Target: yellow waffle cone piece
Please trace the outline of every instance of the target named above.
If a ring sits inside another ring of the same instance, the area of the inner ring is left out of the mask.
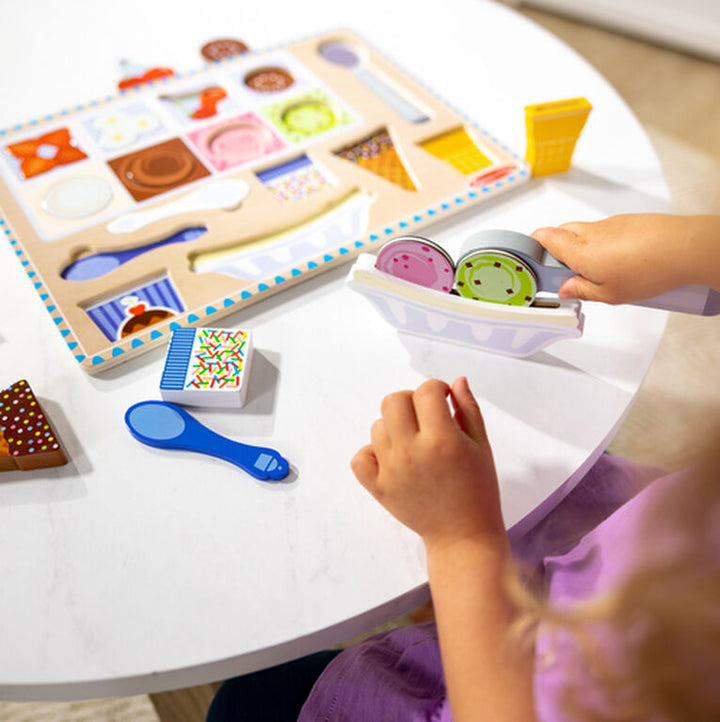
[[[583,129],[592,106],[585,98],[574,98],[548,103],[526,106],[525,112],[527,143],[526,159],[529,163],[535,176],[564,172],[570,168],[576,143]]]

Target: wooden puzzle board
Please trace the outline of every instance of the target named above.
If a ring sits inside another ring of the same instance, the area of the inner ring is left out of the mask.
[[[367,251],[393,235],[419,232],[427,225],[469,208],[530,179],[528,163],[353,33],[339,30],[268,51],[218,61],[195,73],[169,78],[0,132],[0,224],[60,333],[82,368],[93,374],[169,340],[170,331],[179,325],[212,325],[222,316]]]

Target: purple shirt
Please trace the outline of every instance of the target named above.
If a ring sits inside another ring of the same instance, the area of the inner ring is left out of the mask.
[[[587,598],[617,582],[632,567],[633,558],[627,551],[644,548],[636,537],[639,519],[660,490],[679,475],[674,475],[647,486],[663,474],[659,470],[639,466],[610,455],[603,455],[573,491],[539,524],[515,545],[515,554],[533,566],[539,566],[547,581],[551,603],[559,606]],[[426,624],[397,629],[374,636],[346,650],[332,661],[316,683],[298,718],[298,722],[451,722],[452,718],[446,694],[435,624]],[[568,683],[579,682],[576,644],[566,635],[544,633],[541,628],[536,646],[536,671],[534,685],[538,718],[544,722],[560,722],[568,717],[563,711],[562,694]]]

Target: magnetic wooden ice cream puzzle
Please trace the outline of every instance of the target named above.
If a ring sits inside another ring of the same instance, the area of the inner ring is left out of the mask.
[[[397,233],[414,232],[521,184],[529,178],[528,164],[477,124],[467,119],[353,33],[341,30],[262,53],[251,53],[213,63],[197,73],[165,79],[102,101],[52,115],[0,133],[0,201],[4,231],[71,352],[86,371],[99,371],[166,341],[177,326],[211,325],[222,316],[355,256]]]

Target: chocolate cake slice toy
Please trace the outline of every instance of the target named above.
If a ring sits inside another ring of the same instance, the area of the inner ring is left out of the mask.
[[[19,380],[14,384],[0,392],[0,471],[22,470],[24,471],[63,465],[67,463],[67,458],[62,448],[57,434],[27,381]]]

